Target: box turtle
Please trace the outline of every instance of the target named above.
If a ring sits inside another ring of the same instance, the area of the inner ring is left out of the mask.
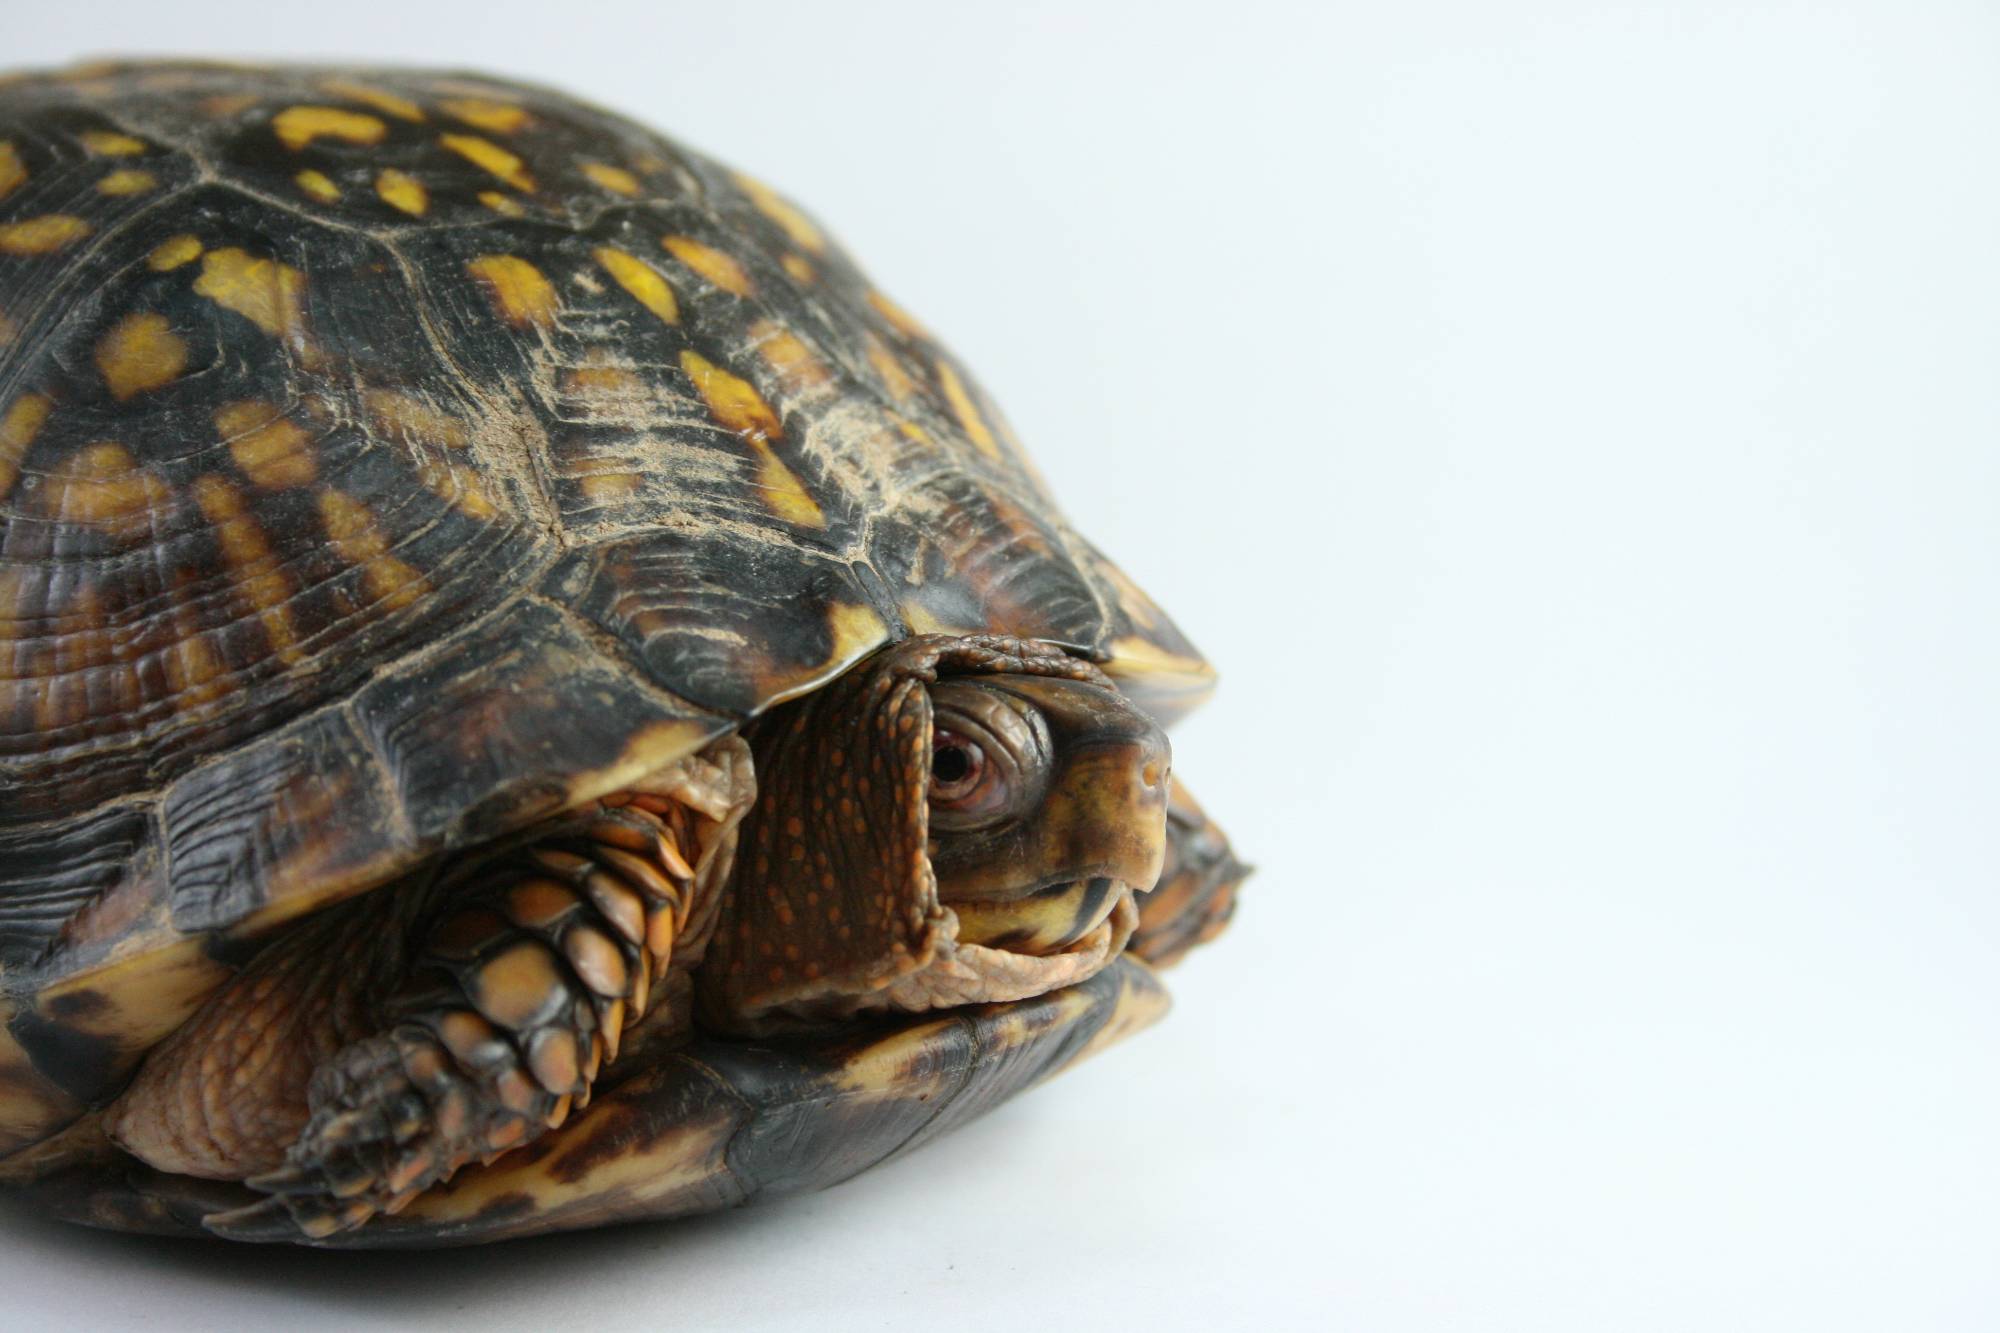
[[[1223,927],[1243,873],[1222,836],[1171,778],[1163,727],[1207,694],[1214,674],[1161,610],[1065,522],[1033,467],[974,379],[786,198],[624,119],[550,91],[480,77],[412,71],[130,62],[0,80],[0,1178],[65,1218],[115,1228],[350,1245],[437,1245],[683,1214],[830,1184],[926,1140],[1158,1016],[1165,999],[1152,970]]]

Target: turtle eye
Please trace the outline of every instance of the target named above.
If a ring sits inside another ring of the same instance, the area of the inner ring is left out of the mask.
[[[1004,797],[998,767],[988,763],[984,748],[967,736],[941,728],[934,731],[929,798],[933,805],[947,809],[966,810],[985,807]]]

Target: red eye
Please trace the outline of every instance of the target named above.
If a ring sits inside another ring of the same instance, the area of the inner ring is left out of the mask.
[[[939,729],[934,732],[930,798],[935,805],[951,806],[966,803],[979,794],[987,776],[988,766],[984,752],[975,742],[957,733]]]

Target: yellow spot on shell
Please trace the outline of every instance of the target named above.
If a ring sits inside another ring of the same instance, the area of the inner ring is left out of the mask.
[[[498,511],[478,472],[469,467],[427,455],[417,463],[417,476],[427,488],[468,516],[481,520],[493,518]]]
[[[62,600],[56,586],[44,585],[44,600],[37,607],[60,617],[59,626],[51,626],[53,651],[44,661],[49,669],[28,673],[11,681],[17,693],[27,686],[40,696],[35,705],[36,726],[44,734],[81,725],[111,709],[137,707],[136,681],[127,670],[129,658],[120,653],[125,641],[107,615],[96,582],[85,576],[61,580],[71,586],[71,596]],[[18,605],[19,583],[11,587],[0,587],[0,600]],[[94,682],[86,678],[104,666],[115,669],[115,684],[100,675]],[[0,631],[0,638],[33,639],[42,635]]]
[[[389,545],[366,505],[339,490],[327,489],[319,493],[319,508],[329,540],[343,559],[363,569],[364,577],[373,595],[394,611],[424,596],[428,585],[419,571],[391,554]]]
[[[96,188],[100,194],[113,197],[122,197],[146,192],[156,187],[157,181],[153,173],[135,169],[114,171],[99,181]]]
[[[56,252],[89,235],[92,229],[89,223],[73,215],[50,214],[0,226],[0,253],[15,255],[36,255]]]
[[[645,480],[641,474],[628,471],[598,470],[593,469],[578,477],[578,484],[586,499],[599,504],[612,504],[633,497]]]
[[[272,126],[279,139],[289,150],[300,151],[322,136],[353,144],[367,146],[379,143],[387,133],[387,124],[378,117],[341,108],[309,105],[286,108],[273,118]]]
[[[516,327],[545,326],[553,325],[559,305],[557,293],[545,277],[528,261],[512,255],[484,255],[467,262],[467,272],[481,282],[497,312],[508,322]]]
[[[629,396],[640,392],[643,384],[632,371],[617,366],[587,366],[573,369],[565,373],[562,383],[565,394],[583,396]]]
[[[809,285],[815,281],[816,273],[811,263],[802,256],[788,251],[783,257],[781,263],[787,273],[797,282],[802,285]]]
[[[294,181],[303,192],[321,203],[334,203],[340,199],[340,190],[333,180],[324,173],[314,169],[305,169],[295,174]]]
[[[885,410],[885,414],[901,434],[910,441],[926,447],[935,447],[935,442],[927,431],[919,425],[893,412]]]
[[[933,611],[922,603],[911,600],[901,604],[900,610],[905,623],[912,632],[922,634],[944,634],[963,636],[974,632],[973,628],[944,621]]]
[[[454,449],[466,447],[470,439],[469,431],[462,421],[437,409],[421,397],[393,390],[370,390],[363,395],[364,407],[377,430],[384,435],[411,444],[441,446]]]
[[[908,403],[917,396],[917,384],[902,362],[881,340],[871,333],[864,333],[867,359],[898,402]]]
[[[483,191],[478,194],[479,201],[490,209],[504,216],[517,218],[525,215],[525,209],[519,201],[495,191]]]
[[[176,710],[194,710],[221,696],[227,690],[226,669],[210,643],[210,634],[184,621],[179,626],[182,635],[161,656],[169,690]]]
[[[202,272],[193,285],[196,293],[250,320],[269,335],[302,344],[304,336],[304,273],[275,260],[253,256],[239,248],[230,247],[205,254]]]
[[[768,505],[776,514],[795,524],[823,527],[825,515],[798,478],[776,454],[770,443],[783,437],[777,416],[750,383],[711,363],[690,348],[681,352],[681,365],[719,423],[749,444],[758,456],[758,484]]]
[[[678,321],[678,307],[672,291],[664,279],[654,270],[632,255],[615,247],[605,246],[593,251],[594,257],[622,288],[663,321],[672,325]]]
[[[440,144],[516,189],[531,193],[537,185],[520,157],[505,148],[476,136],[457,134],[445,134],[440,137]]]
[[[739,174],[734,178],[757,209],[781,228],[795,244],[815,255],[825,249],[825,240],[818,228],[798,209],[760,181],[746,175]]]
[[[147,151],[148,145],[142,140],[121,133],[106,131],[87,131],[80,136],[81,142],[89,153],[102,156],[130,156],[142,154]]]
[[[147,266],[154,272],[165,272],[189,263],[201,255],[203,247],[199,239],[187,233],[170,238],[159,245],[148,255]]]
[[[0,140],[0,198],[3,198],[28,179],[28,173],[11,141]]]
[[[631,171],[616,166],[597,162],[586,161],[580,166],[583,173],[595,183],[618,194],[628,197],[637,197],[643,189],[639,180]]]
[[[276,407],[255,400],[227,404],[214,413],[215,426],[237,464],[258,487],[269,489],[308,485],[317,477],[312,438],[306,430],[282,416]]]
[[[717,287],[741,297],[750,296],[754,289],[748,274],[734,257],[683,234],[663,237],[661,244],[674,257]]]
[[[1108,674],[1121,681],[1132,681],[1139,690],[1170,694],[1176,717],[1205,698],[1215,685],[1216,671],[1207,662],[1168,651],[1141,637],[1126,636],[1111,641],[1107,646],[1111,655],[1104,668]]]
[[[172,331],[166,318],[156,313],[138,313],[125,316],[99,341],[95,354],[96,365],[113,395],[122,402],[141,392],[161,387],[179,377],[187,366],[187,343]]]
[[[97,442],[76,451],[48,476],[41,492],[44,511],[53,519],[108,528],[121,535],[133,535],[146,527],[145,518],[167,499],[167,491],[157,478],[139,467],[126,448],[114,442]]]
[[[832,646],[828,664],[839,664],[853,659],[886,641],[889,636],[887,625],[878,612],[866,605],[836,602],[831,605],[828,618]]]
[[[201,114],[216,119],[229,119],[255,105],[258,100],[253,96],[242,94],[219,94],[204,98],[196,105]]]
[[[759,320],[750,327],[749,334],[759,353],[777,374],[780,384],[787,392],[796,393],[828,384],[833,378],[831,370],[803,341],[776,321]]]
[[[984,453],[996,459],[1001,457],[997,441],[981,416],[962,382],[949,363],[939,360],[937,367],[940,384],[948,402],[968,438]]]
[[[231,573],[235,588],[256,611],[274,652],[285,662],[295,662],[302,656],[288,610],[292,589],[261,528],[247,511],[236,487],[223,477],[207,475],[196,479],[192,488],[197,503],[210,522]]]
[[[455,119],[489,132],[512,135],[527,125],[531,119],[529,112],[519,105],[486,99],[470,98],[460,98],[441,101],[439,107]]]
[[[377,177],[376,192],[389,205],[410,216],[423,216],[427,210],[429,199],[428,192],[422,183],[405,172],[391,168],[382,171]]]
[[[50,414],[53,404],[47,395],[30,393],[19,397],[0,418],[0,496],[4,496],[11,488],[18,473],[20,463]]]
[[[320,85],[323,90],[337,97],[360,102],[388,115],[408,121],[420,122],[426,119],[420,107],[408,99],[379,88],[344,79],[328,79]]]
[[[880,292],[871,290],[867,299],[872,307],[897,330],[912,339],[925,340],[930,337],[928,330],[908,312]]]

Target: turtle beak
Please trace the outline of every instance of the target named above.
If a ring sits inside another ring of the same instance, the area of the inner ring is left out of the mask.
[[[1065,765],[1044,807],[1044,840],[1051,860],[1070,867],[1075,878],[1108,877],[1144,892],[1158,880],[1164,859],[1170,751],[1164,734],[1140,716],[1151,734],[1118,735],[1082,745]]]

